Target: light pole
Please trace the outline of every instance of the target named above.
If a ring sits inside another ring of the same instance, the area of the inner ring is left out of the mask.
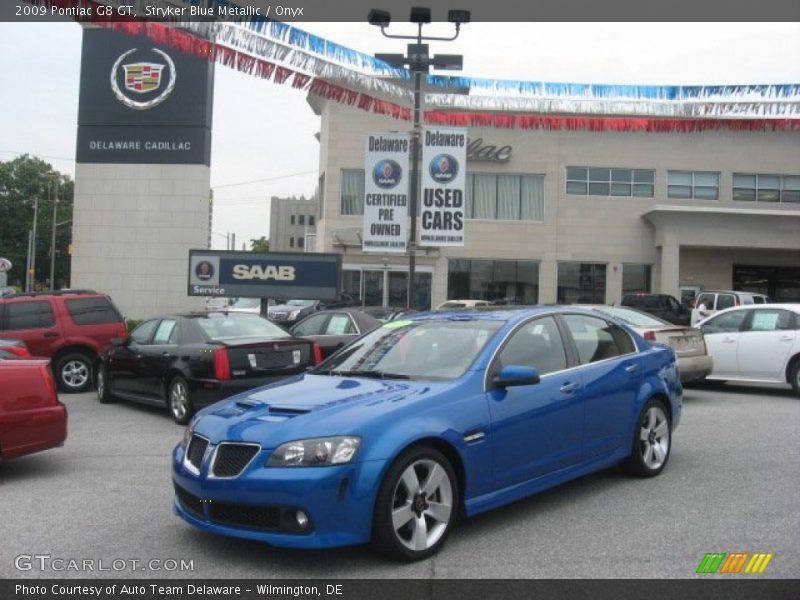
[[[402,68],[407,66],[413,75],[413,123],[410,152],[411,171],[410,184],[410,204],[411,220],[408,246],[409,258],[409,269],[407,287],[407,308],[416,308],[416,236],[418,204],[419,171],[421,126],[420,122],[421,104],[421,82],[423,73],[427,74],[431,66],[437,69],[461,70],[463,63],[463,57],[459,55],[440,55],[430,56],[428,43],[423,45],[422,41],[453,41],[459,36],[461,24],[469,23],[471,16],[469,11],[461,10],[448,10],[448,22],[455,24],[455,33],[450,37],[422,36],[422,25],[431,23],[431,9],[424,7],[412,7],[409,21],[417,25],[417,35],[396,35],[387,33],[386,29],[391,23],[390,12],[372,9],[367,17],[369,23],[380,28],[384,37],[395,39],[408,39],[416,41],[407,45],[407,54],[374,54],[377,59]]]
[[[61,182],[61,178],[57,175],[54,180],[54,189],[55,187],[53,202],[52,224],[51,233],[50,264],[50,289],[52,292],[55,288],[55,269],[56,247],[56,233],[57,227],[71,222],[71,219],[66,220],[61,222],[57,222],[57,209],[59,201],[58,192]]]

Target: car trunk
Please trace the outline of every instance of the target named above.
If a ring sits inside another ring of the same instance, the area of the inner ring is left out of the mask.
[[[669,345],[675,352],[678,357],[698,356],[706,354],[705,342],[701,331],[693,328],[679,327],[654,330],[656,341]]]
[[[276,340],[272,339],[254,339],[251,337],[220,340],[221,347],[214,351],[214,362],[217,378],[224,379],[260,378],[285,374],[291,374],[303,371],[309,366],[315,364],[313,348],[311,341],[293,338]],[[228,377],[224,376],[226,370],[224,365],[226,358]]]

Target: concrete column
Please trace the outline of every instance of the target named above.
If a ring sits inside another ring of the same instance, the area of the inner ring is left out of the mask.
[[[665,233],[663,236],[661,248],[660,283],[659,293],[672,295],[677,298],[680,298],[680,284],[679,280],[680,266],[680,246],[675,236]]]

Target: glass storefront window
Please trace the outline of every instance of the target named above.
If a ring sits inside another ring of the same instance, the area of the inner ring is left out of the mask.
[[[448,299],[473,299],[493,301],[499,304],[534,304],[538,302],[539,279],[539,263],[535,261],[469,259],[450,259],[448,263]]]
[[[647,293],[651,293],[651,280],[652,266],[644,264],[623,264],[622,294],[642,292]]]
[[[372,268],[344,267],[342,274],[342,291],[359,300],[362,306],[389,306],[402,307],[406,306],[408,279],[408,273],[404,271],[395,271],[378,268]],[[413,307],[419,310],[429,310],[431,305],[432,273],[416,270],[416,303],[412,303]]]
[[[559,262],[558,267],[558,285],[557,292],[558,302],[564,304],[578,303],[583,304],[606,304],[606,264],[594,263]]]

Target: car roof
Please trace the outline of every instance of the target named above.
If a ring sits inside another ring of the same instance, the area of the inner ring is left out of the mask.
[[[524,320],[532,316],[550,314],[560,314],[568,312],[580,313],[590,315],[596,312],[577,306],[569,305],[534,305],[532,306],[496,307],[492,306],[467,309],[457,309],[433,311],[409,315],[402,319],[415,320],[437,320],[441,321],[454,320],[486,320],[516,322]]]

